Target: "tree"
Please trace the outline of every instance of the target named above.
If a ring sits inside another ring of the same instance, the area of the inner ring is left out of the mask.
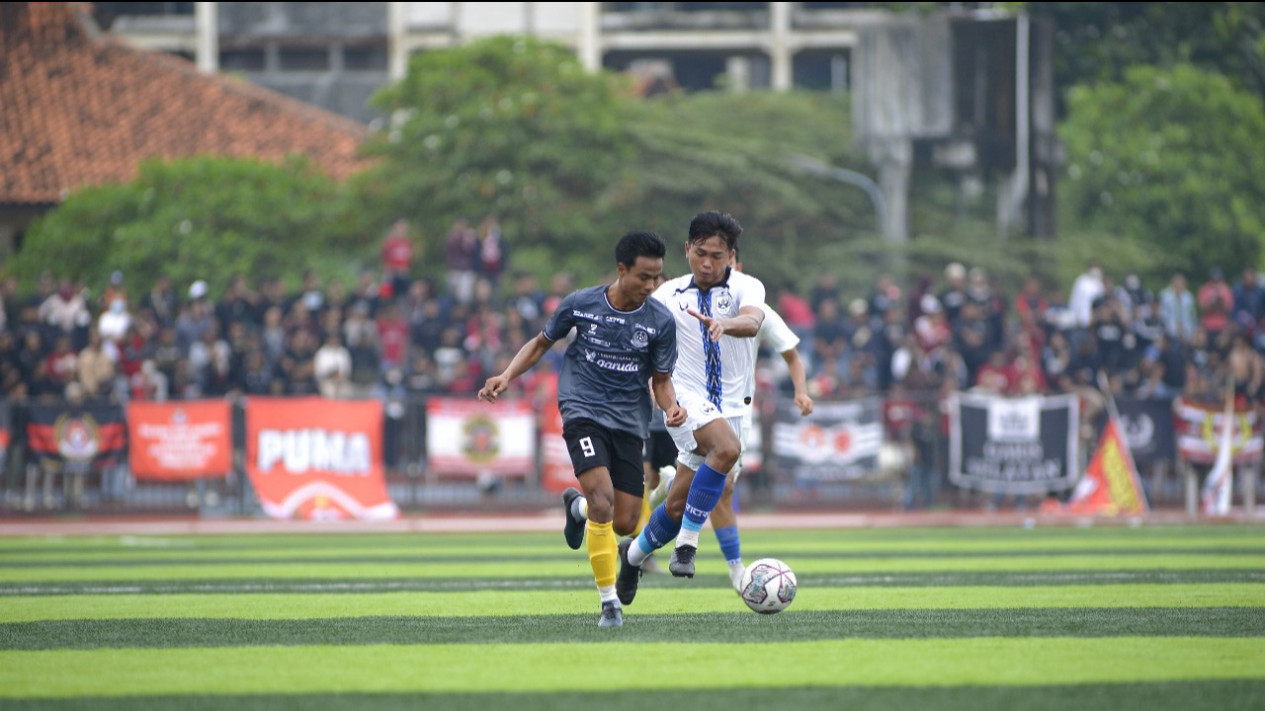
[[[1061,206],[1068,224],[1078,225],[1149,245],[1171,257],[1171,267],[1200,270],[1216,265],[1229,269],[1242,264],[1258,265],[1261,255],[1261,241],[1265,236],[1265,184],[1255,157],[1265,143],[1265,110],[1256,96],[1234,87],[1227,78],[1183,64],[1169,70],[1139,65],[1126,71],[1124,81],[1076,87],[1069,94],[1068,117],[1059,130],[1068,150]]]
[[[1127,68],[1140,64],[1170,67],[1180,63],[1191,63],[1207,71],[1225,74],[1237,86],[1252,92],[1260,99],[1265,99],[1265,2],[1032,2],[1020,4],[1035,16],[1049,18],[1055,25],[1056,86],[1068,87],[1123,79]]]
[[[655,229],[673,244],[667,268],[678,273],[686,267],[675,246],[695,212],[711,208],[734,213],[747,229],[743,260],[760,266],[769,278],[799,278],[805,263],[820,265],[818,249],[878,230],[865,195],[797,171],[786,158],[792,153],[809,153],[828,162],[861,166],[861,159],[851,152],[846,99],[819,93],[707,92],[643,99],[633,94],[627,79],[605,72],[586,74],[568,48],[532,40],[498,37],[413,57],[407,77],[375,97],[378,107],[397,119],[371,146],[382,162],[356,182],[367,211],[380,220],[402,215],[420,226],[433,247],[426,264],[435,276],[442,272],[442,240],[454,219],[497,213],[510,239],[514,267],[543,275],[564,269],[598,276],[610,269],[612,239],[628,229]]]
[[[294,159],[279,165],[248,159],[201,157],[164,162],[153,160],[143,163],[132,183],[87,187],[72,194],[56,209],[34,224],[24,247],[8,266],[10,272],[27,281],[45,269],[92,284],[104,284],[112,270],[122,270],[129,285],[147,288],[159,274],[167,274],[178,284],[204,279],[214,288],[224,286],[237,272],[256,282],[265,277],[291,277],[294,282],[307,267],[329,275],[347,270],[348,258],[363,248],[363,241],[355,237],[338,185],[306,160]]]
[[[428,262],[432,271],[442,267],[442,240],[453,221],[463,216],[475,222],[488,213],[497,215],[516,249],[524,244],[550,252],[557,258],[600,243],[606,256],[611,236],[598,230],[604,192],[614,184],[631,148],[616,105],[622,86],[611,74],[587,74],[571,50],[534,39],[497,36],[447,50],[420,53],[412,58],[406,78],[377,93],[373,104],[395,118],[390,129],[370,143],[369,151],[382,157],[382,162],[359,179],[357,189],[369,211],[385,217],[405,217],[421,228],[429,243],[437,246]],[[526,256],[515,250],[516,261]]]

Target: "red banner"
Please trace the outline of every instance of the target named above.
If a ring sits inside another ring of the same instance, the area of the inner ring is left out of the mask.
[[[223,399],[172,403],[133,401],[127,406],[127,421],[130,440],[129,463],[136,480],[180,481],[206,477],[225,477],[232,467],[230,404]]]
[[[541,439],[542,455],[542,489],[559,493],[570,487],[579,487],[565,441],[562,436],[563,422],[556,400],[549,400],[542,409]]]
[[[376,520],[397,518],[399,511],[387,493],[382,457],[383,412],[379,401],[341,401],[315,398],[249,398],[246,405],[246,470],[266,513],[274,518],[287,519],[337,520],[350,518]]]
[[[1069,501],[1063,510],[1068,513],[1102,515],[1131,515],[1143,513],[1149,508],[1126,440],[1123,436],[1116,418],[1109,418],[1098,447],[1084,475],[1078,483]]]

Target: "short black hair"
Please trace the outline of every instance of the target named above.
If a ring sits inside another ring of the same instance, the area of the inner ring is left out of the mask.
[[[743,230],[742,226],[731,214],[714,211],[708,211],[697,214],[692,220],[689,227],[688,242],[696,243],[717,235],[723,238],[730,250],[737,249],[737,241]]]
[[[631,231],[622,236],[615,248],[615,256],[618,263],[632,268],[639,257],[662,258],[666,255],[666,244],[656,233],[647,231]]]

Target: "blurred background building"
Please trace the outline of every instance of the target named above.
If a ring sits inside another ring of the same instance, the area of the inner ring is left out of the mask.
[[[845,182],[857,181],[873,195],[885,238],[899,243],[909,239],[908,194],[913,173],[920,165],[958,171],[963,189],[995,183],[997,231],[1053,237],[1057,146],[1054,134],[1053,46],[1049,29],[1003,8],[1004,3],[958,3],[936,11],[894,14],[873,3],[789,2],[756,3],[374,2],[101,2],[74,4],[89,9],[93,31],[136,47],[178,55],[193,61],[202,74],[237,78],[372,127],[384,120],[369,103],[375,91],[406,74],[409,56],[495,34],[527,34],[572,46],[586,67],[633,72],[646,95],[678,87],[687,90],[821,90],[850,92],[856,139],[868,149],[877,177],[873,179],[807,161],[803,167]],[[7,222],[6,252],[19,247],[24,226],[56,202],[44,201]],[[160,155],[187,155],[207,149],[166,146]],[[0,191],[0,203],[21,203]],[[148,157],[143,149],[128,160]],[[83,181],[58,186],[71,190]],[[117,110],[100,103],[107,115]]]

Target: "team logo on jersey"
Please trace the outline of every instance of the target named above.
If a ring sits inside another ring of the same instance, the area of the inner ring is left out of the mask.
[[[638,329],[634,333],[631,339],[631,342],[634,347],[640,349],[647,348],[649,337],[645,330]]]
[[[728,313],[732,306],[732,302],[731,295],[727,292],[721,292],[716,298],[716,311],[723,313]]]

